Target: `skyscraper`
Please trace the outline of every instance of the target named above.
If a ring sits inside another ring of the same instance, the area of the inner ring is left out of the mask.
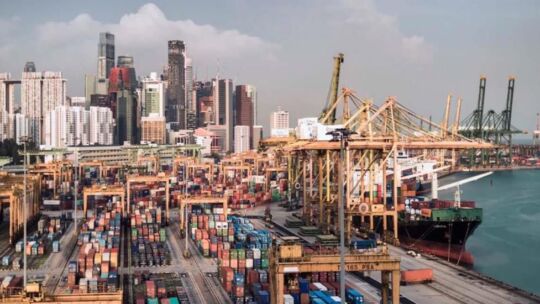
[[[42,135],[44,117],[50,111],[59,106],[65,105],[66,97],[66,81],[62,76],[62,72],[23,72],[21,84],[21,113],[28,118],[30,127],[28,136],[31,136],[36,144],[43,142],[43,133]]]
[[[100,33],[98,48],[98,72],[97,79],[108,79],[109,77],[110,71],[114,66],[115,51],[114,36],[112,33],[105,32]]]
[[[231,79],[215,79],[213,86],[213,97],[215,118],[214,119],[214,124],[217,125],[225,126],[225,151],[231,151],[233,148],[234,125],[233,116],[233,84]]]
[[[237,85],[235,93],[236,99],[236,125],[240,125],[249,127],[250,144],[250,148],[254,147],[253,146],[253,127],[254,123],[253,110],[253,105],[251,97],[248,96],[248,90],[250,90],[250,85]]]
[[[186,113],[186,129],[190,129],[193,130],[197,128],[197,116],[196,97],[196,93],[194,89],[193,69],[192,65],[192,61],[190,58],[186,58],[185,63],[185,91]]]
[[[13,86],[10,82],[11,75],[8,73],[0,73],[0,140],[2,140],[13,137],[13,131],[12,124],[14,110],[13,107],[14,93]]]
[[[185,129],[186,125],[185,83],[185,45],[183,41],[177,40],[168,41],[168,91],[166,111],[166,122],[178,122],[180,129]]]
[[[111,71],[109,85],[109,100],[115,100],[115,111],[113,111],[116,119],[115,143],[120,145],[127,141],[133,144],[138,143],[138,129],[137,124],[138,120],[138,106],[136,90],[137,88],[137,80],[134,68],[126,67],[114,67]]]
[[[117,67],[123,67],[130,68],[134,68],[134,60],[132,56],[120,55],[117,59]]]
[[[246,85],[246,91],[247,95],[251,100],[253,112],[253,124],[256,125],[257,125],[257,108],[258,104],[256,87],[252,85]]]
[[[151,72],[149,76],[144,78],[142,82],[141,103],[143,107],[143,116],[146,117],[152,113],[156,113],[161,117],[165,117],[164,99],[165,99],[164,83],[159,78],[155,72]]]
[[[235,129],[234,147],[234,151],[235,153],[239,153],[247,151],[250,149],[250,130],[249,126],[236,125],[234,129]]]

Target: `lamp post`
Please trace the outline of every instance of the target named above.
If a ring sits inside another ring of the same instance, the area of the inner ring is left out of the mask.
[[[26,250],[27,244],[27,142],[31,140],[28,136],[24,136],[19,139],[23,144],[23,170],[24,174],[23,183],[24,190],[23,191],[23,222],[24,220],[23,229],[23,286],[26,291],[27,283],[27,254]]]
[[[344,170],[345,149],[347,149],[349,137],[353,134],[357,134],[345,128],[339,128],[326,134],[333,137],[332,141],[340,141],[340,153],[339,166],[338,179],[339,189],[338,212],[339,221],[340,255],[340,273],[339,277],[340,289],[340,297],[344,303],[346,298],[345,289],[345,246],[344,207],[345,203]]]

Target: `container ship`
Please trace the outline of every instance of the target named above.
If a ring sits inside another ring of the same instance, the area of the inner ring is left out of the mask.
[[[475,202],[471,201],[463,201],[459,203],[455,201],[448,201],[435,199],[427,200],[423,197],[415,197],[404,198],[404,204],[401,204],[398,213],[398,226],[399,239],[402,247],[427,253],[464,265],[473,265],[474,261],[472,254],[466,250],[466,241],[474,232],[481,223],[483,214],[482,209],[475,207]]]

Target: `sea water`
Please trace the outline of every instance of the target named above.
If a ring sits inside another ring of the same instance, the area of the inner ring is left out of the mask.
[[[460,186],[462,200],[475,200],[477,207],[483,208],[483,221],[467,242],[467,248],[474,256],[474,270],[528,291],[540,294],[540,170],[496,171],[491,175],[480,180]],[[447,184],[479,173],[461,173],[440,179],[440,184]],[[440,191],[439,197],[443,199],[454,199],[455,189]]]

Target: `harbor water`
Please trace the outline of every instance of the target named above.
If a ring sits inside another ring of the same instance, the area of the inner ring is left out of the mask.
[[[462,200],[475,200],[477,207],[483,208],[484,215],[482,224],[468,240],[467,247],[472,253],[475,259],[474,270],[533,293],[540,294],[540,283],[537,279],[540,265],[540,170],[516,170],[495,172],[491,175],[478,181],[472,182],[461,186]],[[443,178],[440,183],[442,185],[474,175],[479,173],[461,173]],[[453,199],[456,189],[450,189],[439,192],[440,198]]]

